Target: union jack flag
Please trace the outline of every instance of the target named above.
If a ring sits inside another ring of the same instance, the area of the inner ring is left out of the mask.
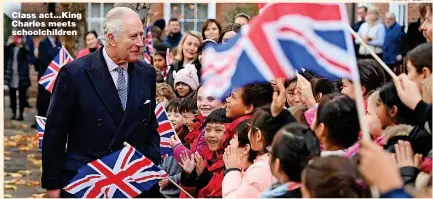
[[[35,116],[37,125],[37,128],[39,140],[39,149],[42,149],[43,139],[45,128],[46,120],[47,118],[39,116]]]
[[[170,137],[174,135],[175,135],[175,131],[171,123],[168,118],[168,116],[165,109],[162,105],[162,103],[161,103],[157,105],[155,109],[155,113],[159,127],[158,126],[157,130],[160,136],[160,153],[162,157],[164,157],[169,156],[173,154],[173,151],[170,145]]]
[[[143,191],[147,190],[152,187],[155,183],[167,176],[167,173],[156,166],[152,161],[141,154],[135,148],[128,144],[124,148],[102,158],[91,162],[79,169],[78,173],[64,189],[66,191],[78,197],[85,198],[130,198],[138,196]]]
[[[65,49],[67,48],[62,47],[58,54],[56,56],[49,65],[43,76],[42,76],[38,82],[40,84],[47,90],[48,90],[51,94],[58,74],[61,67],[62,67],[66,64],[73,61],[74,60],[67,50]]]
[[[204,50],[204,62],[202,70],[202,77],[203,85],[208,94],[221,98],[228,96],[232,89],[241,87],[249,83],[270,81],[279,78],[290,79],[296,77],[296,71],[306,69],[324,77],[333,78],[342,78],[359,79],[352,41],[348,30],[346,10],[344,4],[320,4],[298,3],[278,3],[274,4],[259,5],[261,14],[254,18],[249,24],[242,27],[241,32],[224,44],[211,46]]]
[[[151,25],[149,19],[147,20],[146,31],[145,48],[144,58],[146,62],[146,63],[150,64],[151,62],[151,52],[153,49],[153,45],[151,29],[152,26]]]

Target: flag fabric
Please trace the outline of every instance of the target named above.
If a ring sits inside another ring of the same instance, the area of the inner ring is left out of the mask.
[[[153,49],[153,45],[151,29],[152,26],[151,25],[149,19],[147,20],[146,31],[145,48],[144,59],[146,63],[151,64],[151,53]]]
[[[162,104],[163,103],[159,103],[156,107],[155,109],[155,113],[157,120],[159,126],[158,126],[157,130],[160,136],[160,153],[162,157],[170,156],[174,153],[170,145],[170,137],[174,135],[175,135],[175,131],[171,123],[168,118],[168,116],[165,109]]]
[[[269,4],[265,3],[258,3],[259,14],[261,14],[266,6]]]
[[[354,51],[347,26],[347,20],[346,9],[343,4],[283,3],[277,3],[264,6],[260,15],[254,18],[249,24],[242,27],[241,32],[232,38],[224,44],[210,46],[204,50],[204,61],[202,69],[202,82],[206,92],[220,99],[229,96],[232,89],[241,87],[249,83],[270,81],[279,78],[290,79],[296,77],[296,72],[305,69],[327,78],[359,78]]]
[[[130,198],[135,197],[144,191],[150,188],[161,179],[167,176],[167,173],[159,168],[149,159],[144,156],[128,143],[124,148],[100,159],[91,162],[79,169],[78,173],[64,189],[64,190],[81,198]]]
[[[61,67],[62,67],[66,64],[71,62],[74,60],[65,47],[62,47],[56,56],[49,65],[43,76],[42,76],[38,82],[40,84],[47,90],[48,90],[51,94],[53,89],[56,79]]]
[[[39,116],[35,116],[36,120],[38,134],[39,140],[39,149],[42,149],[43,139],[45,128],[46,120],[47,118]]]

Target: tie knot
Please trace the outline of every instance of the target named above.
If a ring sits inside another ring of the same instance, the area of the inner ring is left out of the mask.
[[[123,68],[120,66],[118,67],[117,67],[116,71],[120,73],[123,72]]]

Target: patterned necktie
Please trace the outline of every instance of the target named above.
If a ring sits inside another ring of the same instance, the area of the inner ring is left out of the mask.
[[[123,110],[125,110],[127,101],[127,86],[125,76],[123,72],[123,68],[121,67],[119,67],[116,69],[118,73],[117,86],[117,90],[122,104]]]

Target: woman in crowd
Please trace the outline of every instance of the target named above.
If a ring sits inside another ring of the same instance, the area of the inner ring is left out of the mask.
[[[240,32],[241,26],[240,24],[235,24],[231,23],[233,24],[228,24],[221,32],[218,42],[219,43],[226,43],[227,41],[238,33]]]
[[[262,198],[301,198],[301,171],[307,166],[309,161],[314,157],[320,156],[320,142],[308,126],[294,123],[285,126],[278,132],[273,140],[272,146],[267,148],[271,158],[270,165],[272,173],[278,180],[278,182],[274,184],[261,195]]]
[[[198,55],[197,50],[203,40],[199,32],[194,31],[188,31],[190,32],[185,32],[177,48],[177,54],[175,58],[176,60],[170,68],[167,75],[166,82],[167,83],[174,88],[174,76],[178,71],[182,69],[188,64],[192,64],[196,66],[197,74],[200,80],[200,68],[197,57]]]
[[[379,57],[382,57],[382,51],[383,53],[382,47],[384,43],[385,37],[385,26],[381,21],[379,17],[379,10],[376,6],[372,6],[368,8],[366,18],[366,22],[361,25],[359,29],[358,34],[362,39]],[[362,45],[360,45],[359,52],[359,57],[362,59],[373,59],[368,50]],[[357,40],[355,42],[359,45],[361,41]]]
[[[10,36],[4,48],[4,64],[5,69],[4,74],[4,84],[9,87],[10,105],[12,112],[12,120],[24,121],[24,110],[26,106],[27,99],[26,98],[27,90],[31,84],[30,78],[29,65],[28,54],[33,52],[29,52],[25,47],[24,41],[22,36]],[[19,114],[17,118],[17,90],[19,94]]]
[[[217,41],[219,40],[220,34],[222,30],[220,23],[214,19],[207,19],[203,26],[202,31],[203,40],[210,39],[216,42]]]
[[[85,36],[85,40],[86,48],[79,51],[77,57],[77,59],[84,56],[96,51],[102,45],[100,45],[98,40],[98,36],[96,32],[97,31],[88,31]]]

